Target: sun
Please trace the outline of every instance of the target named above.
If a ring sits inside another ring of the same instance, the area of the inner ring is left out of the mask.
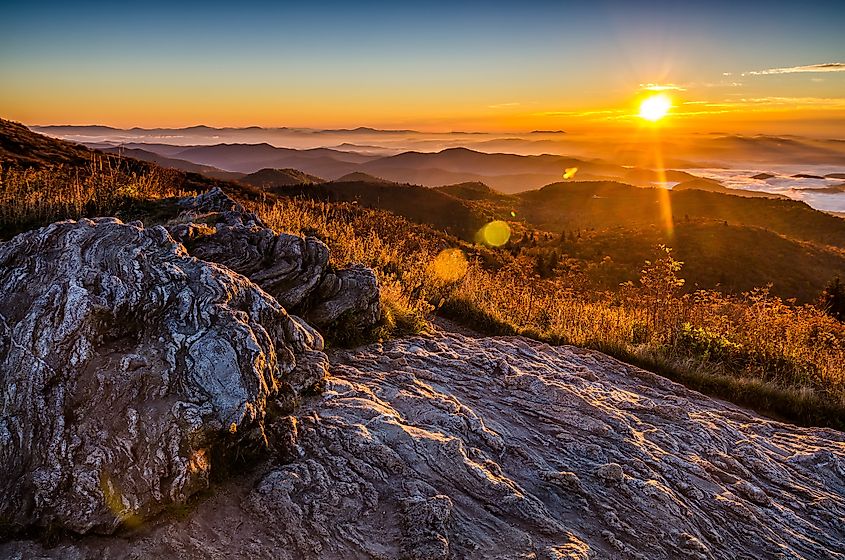
[[[655,122],[666,116],[672,106],[672,101],[666,94],[656,94],[645,99],[641,102],[639,116],[644,119]]]

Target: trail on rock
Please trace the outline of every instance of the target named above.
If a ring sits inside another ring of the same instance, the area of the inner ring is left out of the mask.
[[[799,428],[771,421],[592,351],[550,346],[520,338],[468,338],[456,333],[441,333],[330,353],[331,365],[323,394],[305,400],[295,416],[284,419],[274,429],[287,435],[287,450],[249,478],[231,482],[184,520],[169,520],[125,538],[86,538],[49,548],[23,541],[0,546],[0,554],[13,557],[145,557],[358,558],[448,559],[453,558],[693,558],[698,559],[845,558],[845,435],[832,430]]]

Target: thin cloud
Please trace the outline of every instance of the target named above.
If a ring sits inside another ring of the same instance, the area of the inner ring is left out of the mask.
[[[651,91],[686,91],[686,88],[673,84],[660,84],[649,83],[645,84],[639,84],[640,90]]]
[[[772,68],[764,70],[744,72],[742,76],[775,75],[780,74],[805,73],[836,72],[840,72],[845,71],[845,63],[841,62],[826,63],[792,67]]]
[[[573,116],[580,117],[595,116],[617,114],[623,112],[619,110],[597,110],[593,111],[548,111],[533,113],[532,116],[553,117],[558,117]]]
[[[845,106],[845,98],[828,98],[806,97],[782,97],[768,96],[770,97],[744,98],[738,100],[742,103],[755,104],[780,105],[798,105],[812,107],[841,107]]]
[[[491,105],[488,105],[488,108],[493,109],[500,109],[520,106],[522,104],[518,102],[506,102],[508,103],[503,103]]]

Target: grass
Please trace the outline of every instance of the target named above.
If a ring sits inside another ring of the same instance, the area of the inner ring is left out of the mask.
[[[594,231],[583,231],[578,239],[572,233],[537,242],[535,247],[526,248],[544,265],[564,254],[587,275],[592,283],[606,289],[613,289],[624,281],[637,279],[643,262],[652,256],[657,245],[664,244],[672,246],[678,259],[684,261],[685,291],[717,288],[722,292],[740,294],[772,283],[771,292],[784,298],[795,298],[800,302],[810,302],[817,298],[826,283],[837,274],[845,276],[845,250],[796,240],[763,228],[698,219],[675,223],[671,234],[660,226],[617,227]]]
[[[122,160],[112,157],[103,157],[92,154],[85,169],[63,165],[43,168],[0,167],[0,239],[56,220],[100,216],[129,216],[133,218],[156,212],[156,202],[169,197],[184,196],[193,192],[174,186],[173,176],[166,170],[138,173],[129,170]]]

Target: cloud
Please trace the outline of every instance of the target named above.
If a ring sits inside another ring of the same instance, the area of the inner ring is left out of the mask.
[[[508,103],[503,103],[491,105],[488,105],[488,108],[493,109],[500,109],[520,106],[522,104],[518,102],[506,102]]]
[[[610,115],[622,113],[624,111],[618,110],[596,110],[594,111],[546,111],[534,113],[531,116],[550,117],[563,117],[572,116],[577,117],[600,116]]]
[[[804,73],[835,72],[840,72],[845,71],[845,63],[841,62],[833,62],[831,63],[826,63],[792,67],[774,68],[764,70],[744,72],[742,76],[772,75],[781,74]]]
[[[653,91],[686,91],[686,88],[673,84],[660,84],[649,83],[645,84],[639,84],[640,90]]]
[[[739,103],[774,105],[799,105],[809,107],[829,107],[840,108],[845,106],[845,98],[829,98],[807,97],[784,97],[768,96],[770,97],[746,98],[739,99]]]

